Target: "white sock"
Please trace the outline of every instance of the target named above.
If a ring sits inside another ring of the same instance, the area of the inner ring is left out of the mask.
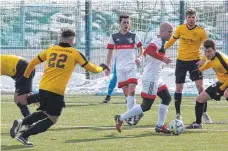
[[[163,104],[161,104],[159,105],[158,114],[158,119],[157,124],[159,127],[163,126],[166,118],[166,116],[168,112],[168,106]]]
[[[120,119],[122,121],[131,117],[137,116],[138,115],[144,112],[142,111],[141,106],[141,105],[137,105],[135,106],[123,114],[121,114]]]
[[[127,96],[127,110],[129,110],[136,105],[136,103],[135,96]]]

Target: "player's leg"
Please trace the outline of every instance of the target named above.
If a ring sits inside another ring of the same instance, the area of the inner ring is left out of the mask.
[[[142,115],[142,114],[150,109],[156,97],[157,89],[157,84],[153,82],[149,81],[144,81],[143,79],[142,84],[142,89],[141,96],[143,99],[141,105],[136,105],[132,108],[123,114],[115,116],[116,124],[116,128],[120,133],[121,131],[121,127],[123,123],[123,121],[132,117],[134,117],[138,115]]]
[[[108,93],[106,97],[103,102],[106,103],[108,103],[110,101],[111,97],[113,91],[116,86],[117,82],[116,68],[116,64],[114,64],[113,71],[112,79],[110,81],[108,88]]]
[[[169,131],[167,127],[164,123],[165,123],[166,116],[168,112],[168,108],[171,101],[171,96],[168,90],[166,85],[163,85],[159,87],[157,95],[161,98],[161,104],[159,105],[158,114],[158,119],[155,130],[157,132],[169,133]]]
[[[51,92],[47,92],[49,93],[47,98],[46,100],[46,104],[45,106],[48,117],[41,120],[36,123],[31,127],[23,132],[17,139],[19,141],[25,144],[27,143],[23,140],[26,140],[29,136],[34,135],[45,132],[46,131],[53,125],[56,123],[58,118],[61,114],[62,108],[65,107],[64,97],[61,95],[56,94]]]
[[[202,117],[204,109],[204,103],[211,99],[214,99],[214,97],[216,93],[218,88],[221,85],[218,81],[217,83],[210,86],[204,91],[200,93],[201,94],[197,97],[196,102],[195,109],[196,121],[192,124],[186,127],[186,128],[191,129],[203,128],[202,127]]]
[[[228,101],[228,88],[226,88],[224,92],[224,96],[227,101]]]
[[[200,60],[195,60],[197,61],[192,61],[191,68],[189,70],[190,75],[190,79],[193,81],[195,81],[195,84],[197,88],[199,94],[204,90],[203,83],[203,76],[201,72],[198,72],[198,67],[197,67],[196,63]],[[209,124],[213,122],[212,121],[210,117],[207,113],[207,102],[205,102],[204,105],[203,119],[206,121],[204,122]],[[193,72],[193,71],[197,71],[197,72]]]
[[[178,60],[177,58],[175,73],[176,81],[175,79],[176,85],[176,89],[174,95],[175,105],[176,113],[176,117],[177,119],[181,119],[181,108],[182,94],[183,88],[185,81],[187,71],[188,67],[187,69],[187,63],[184,61]]]

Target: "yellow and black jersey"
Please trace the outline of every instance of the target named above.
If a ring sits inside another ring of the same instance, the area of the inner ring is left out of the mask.
[[[201,71],[207,70],[207,69],[211,68],[215,71],[217,78],[222,85],[221,84],[220,88],[222,91],[226,89],[228,86],[228,56],[220,52],[216,52],[216,53],[215,57],[211,60],[207,60],[205,64],[201,67],[198,69]]]
[[[1,75],[4,75],[12,77],[15,76],[15,75],[17,71],[17,65],[20,59],[22,59],[21,57],[13,55],[5,55],[1,54]]]
[[[167,49],[172,46],[174,42],[178,39],[180,39],[180,41],[178,51],[178,55],[177,57],[179,60],[186,61],[198,60],[201,59],[201,55],[200,48],[201,44],[207,39],[207,35],[204,29],[203,28],[196,25],[193,29],[189,29],[187,25],[188,24],[182,24],[176,28],[176,30],[172,38],[166,43],[165,48],[166,49]]]
[[[40,63],[45,61],[46,63],[44,73],[40,82],[40,89],[49,91],[62,95],[64,95],[65,89],[71,75],[77,63],[78,64],[82,66],[82,67],[91,72],[98,73],[103,71],[103,67],[97,66],[87,61],[87,59],[76,49],[75,49],[68,44],[64,43],[59,43],[61,44],[52,47],[46,50],[41,53],[35,58],[30,62],[24,74],[25,77],[28,78],[35,65],[40,64]]]

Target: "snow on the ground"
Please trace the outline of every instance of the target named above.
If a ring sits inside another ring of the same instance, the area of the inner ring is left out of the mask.
[[[89,80],[85,79],[85,74],[75,73],[75,71],[72,75],[70,80],[67,86],[66,93],[69,94],[92,94],[105,95],[107,92],[108,85],[111,77],[104,77],[97,79],[93,80]],[[162,70],[162,74],[161,76],[164,81],[172,94],[175,90],[175,73],[174,69],[166,68]],[[2,93],[13,93],[15,90],[15,83],[13,79],[9,77],[5,76],[1,76],[1,78],[0,89]],[[190,80],[187,75],[183,93],[187,95],[197,95],[197,90],[195,86],[195,83]],[[33,82],[33,90],[34,92],[38,92],[39,87],[39,83],[43,73],[41,72],[36,72]],[[142,82],[141,84],[141,76],[142,75],[138,74],[139,79],[138,81],[138,85],[136,88],[136,94],[140,94]],[[216,79],[204,79],[204,82],[205,88],[212,84],[215,80]],[[122,90],[117,88],[114,89],[114,94],[122,94]]]

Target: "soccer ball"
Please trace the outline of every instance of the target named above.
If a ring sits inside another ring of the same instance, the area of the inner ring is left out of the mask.
[[[169,129],[174,135],[178,135],[182,133],[184,130],[184,125],[182,121],[180,120],[174,119],[176,120],[172,120],[169,125]]]

